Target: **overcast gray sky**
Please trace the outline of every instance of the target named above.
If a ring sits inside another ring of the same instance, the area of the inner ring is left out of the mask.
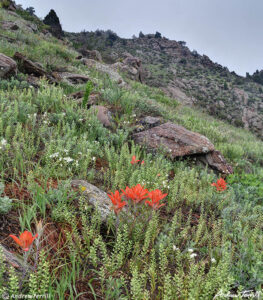
[[[44,18],[51,8],[57,12],[64,30],[72,32],[78,32],[83,30],[92,31],[98,29],[113,29],[119,36],[129,38],[134,34],[138,36],[139,31],[146,33],[153,33],[158,30],[164,36],[170,39],[186,41],[189,48],[197,50],[201,54],[206,54],[214,61],[241,75],[245,75],[246,72],[252,73],[257,69],[263,69],[263,0],[164,0],[160,1],[152,0],[136,0],[130,1],[121,0],[16,0],[25,7],[34,6],[37,16]]]

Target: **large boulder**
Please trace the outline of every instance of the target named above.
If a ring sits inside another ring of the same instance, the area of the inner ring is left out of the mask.
[[[0,54],[0,78],[6,78],[17,74],[17,65],[15,61],[11,58],[1,53]]]
[[[228,174],[232,173],[233,171],[232,167],[227,163],[221,153],[215,150],[214,145],[204,136],[198,133],[192,132],[179,125],[169,122],[135,134],[133,136],[135,142],[141,145],[145,145],[149,150],[154,151],[161,149],[170,157],[173,159],[180,157],[193,157],[217,171],[221,173]]]
[[[33,62],[27,58],[22,54],[18,52],[17,51],[14,55],[14,58],[18,63],[19,70],[24,73],[30,75],[34,75],[37,77],[41,77],[45,76],[48,77],[48,74],[43,68],[40,64]]]
[[[71,183],[72,187],[78,187],[76,188],[84,187],[86,191],[83,191],[83,194],[89,204],[90,204],[94,207],[98,207],[97,208],[101,215],[102,221],[106,221],[106,219],[111,212],[111,209],[112,205],[111,201],[106,193],[95,186],[83,180],[73,180]]]
[[[168,154],[173,158],[178,157],[197,154],[201,154],[210,152],[214,150],[214,145],[204,136],[198,133],[192,132],[179,125],[168,122],[161,125],[139,133],[134,134],[133,137],[136,143],[146,145],[148,149],[155,150],[162,148]]]

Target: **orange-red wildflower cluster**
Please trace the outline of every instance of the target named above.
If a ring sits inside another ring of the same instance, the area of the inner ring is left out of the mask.
[[[19,238],[13,235],[8,235],[13,238],[16,243],[25,251],[28,251],[30,247],[33,242],[38,236],[38,234],[37,233],[34,237],[31,232],[27,231],[24,231],[20,236]]]
[[[130,163],[133,165],[138,163],[139,162],[141,161],[139,160],[138,159],[137,161],[136,156],[132,156],[132,159]],[[145,163],[143,159],[141,162],[141,164],[144,164]]]
[[[212,183],[211,185],[216,187],[217,191],[223,191],[227,189],[227,184],[223,178],[219,178],[221,179],[218,179],[216,183]]]
[[[123,196],[121,195],[120,195],[119,191],[116,190],[114,194],[111,191],[111,194],[108,194],[108,195],[112,202],[115,213],[117,215],[121,210],[127,203],[128,202],[122,201],[121,197]]]
[[[135,186],[131,187],[131,188],[127,186],[125,190],[122,190],[123,193],[121,195],[117,189],[113,195],[113,193],[109,194],[108,195],[112,202],[114,209],[115,213],[118,214],[121,210],[127,203],[126,201],[122,201],[122,197],[124,196],[126,200],[131,200],[133,204],[137,204],[145,200],[146,199],[150,199],[148,200],[144,201],[145,205],[151,206],[154,210],[156,210],[166,204],[159,204],[160,200],[161,200],[167,196],[167,194],[164,194],[158,189],[149,192],[149,191],[139,184]]]

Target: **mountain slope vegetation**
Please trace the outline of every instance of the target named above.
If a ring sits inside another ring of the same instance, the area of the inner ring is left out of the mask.
[[[33,76],[18,64],[17,74],[0,80],[0,295],[48,295],[52,299],[212,299],[217,295],[217,299],[225,299],[224,294],[230,293],[241,297],[247,289],[254,295],[262,295],[263,275],[263,141],[248,130],[212,116],[203,107],[185,105],[183,101],[167,95],[164,91],[171,83],[165,63],[168,54],[164,51],[164,57],[155,65],[152,58],[146,59],[149,40],[159,42],[156,38],[144,41],[147,37],[127,41],[127,45],[118,48],[123,42],[118,39],[106,46],[102,39],[103,48],[92,47],[101,50],[103,58],[118,49],[122,51],[136,43],[147,43],[147,47],[140,50],[147,68],[152,70],[143,83],[128,79],[124,74],[116,81],[102,70],[111,70],[111,66],[101,63],[101,70],[83,64],[76,49],[76,42],[66,36],[61,40],[50,35],[48,28],[38,18],[18,8],[12,13],[3,6],[0,9],[0,53],[11,58],[19,51],[48,76]],[[234,173],[227,176],[217,173],[189,158],[171,159],[163,149],[153,152],[133,142],[133,134],[139,130],[145,116],[159,118],[164,122],[173,122],[207,137],[233,167]],[[186,70],[184,62],[173,63],[181,81],[190,81],[189,72],[199,72],[199,80],[206,82],[211,80],[221,87],[226,80],[228,86],[227,93],[232,94],[236,88],[235,80],[239,77],[220,67],[216,73],[212,69],[200,66],[202,58],[198,58],[199,63]],[[99,200],[94,207],[93,199],[103,194],[105,199],[112,203],[107,195],[112,191],[118,204],[116,190],[122,194],[122,189],[126,196],[122,196],[122,201],[132,203],[124,207],[111,210],[106,217],[101,212],[106,210],[105,202],[101,208]],[[108,108],[111,126],[104,126],[91,108],[94,101],[97,106]],[[26,230],[33,234],[25,244],[13,240],[10,234],[18,237]],[[251,89],[258,89],[259,85],[241,78],[243,87],[247,85]],[[154,82],[163,76],[154,79],[155,69],[164,76],[160,86]],[[132,202],[133,192],[138,192],[138,184],[143,188],[142,194]],[[227,185],[220,190],[216,184],[223,176]],[[195,97],[192,89],[188,91],[186,83],[183,90],[188,97]],[[150,197],[154,191],[158,207],[151,205]],[[261,101],[259,93],[255,92],[255,103]],[[9,29],[10,22],[17,25],[18,29]],[[212,93],[206,101],[217,101]],[[93,194],[88,192],[89,184],[93,186]],[[72,185],[73,181],[81,182],[80,186]],[[74,77],[74,81],[66,80]]]

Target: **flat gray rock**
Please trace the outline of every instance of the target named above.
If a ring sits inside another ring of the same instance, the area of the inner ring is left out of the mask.
[[[73,180],[70,184],[74,187],[79,187],[83,186],[87,189],[83,192],[83,194],[87,199],[88,203],[89,203],[93,206],[98,208],[98,210],[101,214],[102,221],[106,221],[107,216],[111,213],[111,209],[112,205],[111,201],[106,193],[95,186],[83,180]]]
[[[4,256],[4,261],[8,267],[8,265],[14,267],[18,276],[21,276],[25,270],[29,270],[32,271],[32,265],[31,267],[28,263],[27,265],[25,264],[23,259],[12,253],[5,248],[5,247],[0,244],[0,249],[2,249]]]

